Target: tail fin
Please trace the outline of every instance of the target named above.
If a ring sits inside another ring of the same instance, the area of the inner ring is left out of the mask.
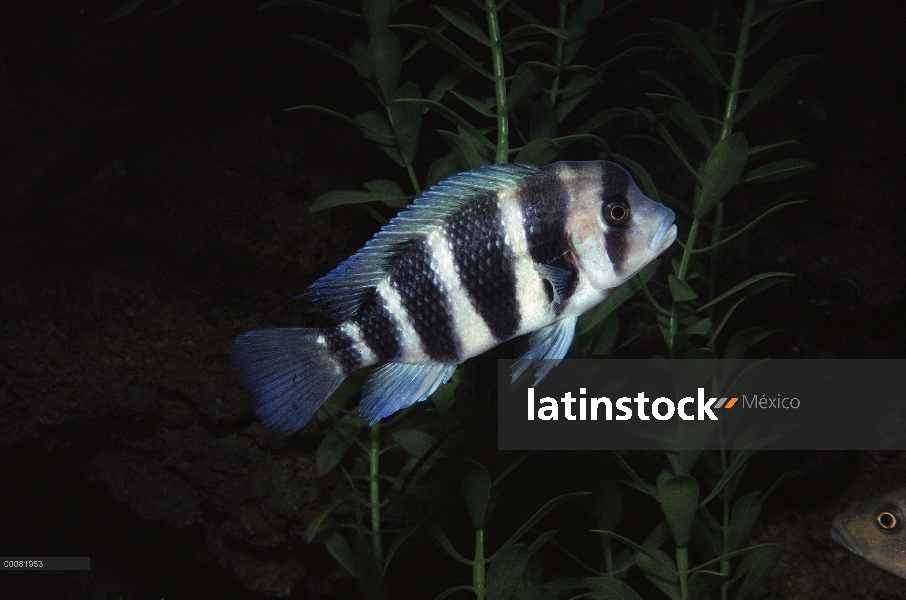
[[[303,427],[345,378],[343,370],[329,355],[324,345],[316,339],[324,332],[318,329],[283,328],[250,331],[237,337],[232,346],[233,363],[243,384],[251,391],[255,399],[256,414],[265,426],[287,436]]]

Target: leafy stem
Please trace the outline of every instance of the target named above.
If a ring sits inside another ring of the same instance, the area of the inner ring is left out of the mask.
[[[504,71],[504,55],[501,42],[496,0],[485,0],[493,68],[493,79],[495,91],[497,129],[498,137],[495,160],[496,163],[509,163],[509,135],[508,116],[506,112],[506,89]]]

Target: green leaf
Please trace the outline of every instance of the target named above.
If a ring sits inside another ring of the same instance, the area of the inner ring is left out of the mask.
[[[348,500],[342,499],[335,502],[326,509],[309,523],[305,530],[304,539],[307,543],[312,543],[319,532],[320,531],[324,521],[335,508]]]
[[[379,31],[387,28],[390,15],[396,10],[397,0],[361,0],[362,10],[362,15],[372,36],[373,36]]]
[[[401,46],[398,37],[390,31],[382,28],[373,34],[367,49],[367,56],[376,80],[382,92],[385,101],[388,105],[396,95],[396,86],[402,64]]]
[[[761,182],[781,180],[809,170],[816,169],[816,165],[810,161],[802,159],[785,159],[783,160],[775,161],[754,169],[742,176],[740,183],[761,181]]]
[[[455,394],[459,381],[459,371],[456,371],[449,381],[441,386],[431,395],[431,399],[438,412],[442,413],[449,409],[455,401]]]
[[[474,98],[461,94],[452,89],[449,93],[454,96],[467,105],[480,115],[490,119],[495,119],[496,115],[492,111],[486,104]]]
[[[355,563],[354,556],[351,548],[345,538],[338,531],[334,531],[327,535],[323,543],[325,547],[328,551],[341,566],[354,577],[356,576]]]
[[[405,207],[412,198],[411,196],[402,196],[383,194],[378,194],[369,192],[344,190],[330,192],[320,195],[309,208],[309,212],[316,212],[337,206],[370,202],[382,202],[397,209]]]
[[[797,9],[810,4],[815,4],[824,0],[806,0],[792,5],[783,10],[775,17],[771,21],[762,31],[758,39],[748,51],[746,56],[751,56],[763,47],[789,20],[795,13]]]
[[[490,47],[491,43],[487,35],[474,21],[465,11],[458,10],[456,11],[439,6],[432,7],[439,12],[444,19],[459,29],[464,33],[484,45]]]
[[[706,151],[710,151],[714,145],[709,135],[705,129],[699,116],[695,111],[689,102],[681,98],[675,98],[675,100],[670,108],[667,112],[667,116],[685,131],[691,135],[700,142]]]
[[[523,544],[514,544],[497,553],[488,570],[486,582],[486,600],[504,600],[509,599],[521,579],[528,559],[527,547]]]
[[[566,21],[566,27],[570,40],[563,45],[563,63],[567,63],[571,62],[580,48],[587,30],[588,23],[599,16],[604,11],[604,4],[603,0],[584,0],[576,9],[571,12]]]
[[[505,548],[513,544],[533,527],[542,518],[555,507],[569,500],[589,495],[589,492],[575,492],[573,493],[563,494],[552,499],[535,512],[508,540],[501,548]],[[491,559],[495,558],[492,555]]]
[[[582,74],[576,74],[570,79],[568,84],[559,93],[559,101],[556,108],[556,122],[561,122],[589,93],[591,88],[598,83],[597,80]]]
[[[437,102],[441,100],[445,94],[451,90],[467,75],[473,71],[467,65],[456,65],[441,77],[438,80],[426,99]]]
[[[651,21],[664,27],[672,32],[680,45],[714,81],[726,88],[729,87],[727,83],[714,60],[698,36],[689,28],[679,23],[660,19],[651,19]]]
[[[331,429],[320,442],[316,452],[316,469],[319,476],[322,476],[330,471],[341,461],[355,441],[355,435],[343,435],[335,429]]]
[[[360,39],[356,39],[352,42],[350,54],[350,60],[360,77],[368,81],[374,81],[374,73],[367,52],[367,47],[364,41]]]
[[[414,457],[419,458],[434,445],[435,439],[427,432],[417,429],[403,429],[394,432],[392,436],[395,442],[400,445],[403,449]]]
[[[332,56],[352,66],[356,66],[351,58],[335,48],[319,40],[300,34],[296,34],[289,36],[293,39],[299,40]]]
[[[475,529],[483,529],[490,495],[491,477],[487,469],[478,463],[473,462],[473,466],[463,476],[461,484],[467,507]]]
[[[709,334],[711,326],[711,320],[708,318],[704,318],[678,333],[685,335],[699,335],[706,336]]]
[[[383,565],[379,565],[374,550],[365,535],[359,535],[356,540],[356,545],[354,554],[356,575],[361,591],[361,597],[371,600],[391,600],[384,586],[382,578]]]
[[[507,51],[511,51],[510,44],[513,40],[525,37],[547,33],[562,39],[567,39],[567,33],[557,28],[549,27],[534,23],[530,23],[515,27],[502,36],[501,35],[500,41]]]
[[[774,277],[793,277],[795,274],[782,272],[767,272],[753,276],[738,284],[726,292],[720,295],[706,304],[698,308],[697,311],[702,311],[713,305],[718,303],[741,290],[753,284],[766,279]]]
[[[622,61],[632,55],[641,53],[650,52],[661,51],[663,48],[651,46],[635,46],[623,51],[612,57],[594,69],[597,73],[601,73]],[[633,2],[636,0],[627,0],[627,2]],[[572,70],[569,66],[566,70]]]
[[[727,345],[724,356],[725,359],[737,359],[744,358],[747,349],[777,332],[781,330],[777,329],[764,331],[759,327],[740,330],[730,340]]]
[[[501,114],[508,114],[519,101],[537,92],[552,82],[559,73],[559,69],[549,64],[532,61],[526,61],[519,65],[507,91],[506,102]]]
[[[352,17],[361,17],[361,14],[353,11],[343,9],[324,2],[320,2],[316,0],[269,0],[258,8],[258,10],[263,10],[281,7],[294,6],[309,6],[316,7],[325,11]]]
[[[515,158],[514,162],[542,165],[546,165],[554,159],[560,150],[550,139],[540,138],[531,141],[520,149]]]
[[[435,524],[432,528],[432,535],[448,553],[455,560],[461,563],[471,566],[473,561],[465,558],[457,551],[441,528]]]
[[[423,112],[423,108],[418,104],[403,101],[403,99],[421,99],[421,93],[417,85],[412,82],[407,82],[397,90],[395,99],[390,106],[390,113],[398,147],[403,160],[407,165],[411,165],[417,148]]]
[[[532,109],[530,117],[529,138],[531,140],[543,138],[551,139],[556,137],[556,133],[557,119],[554,107],[550,100],[547,96],[543,95],[536,100],[532,102]]]
[[[649,547],[645,545],[646,552],[636,552],[636,561],[645,576],[672,600],[682,600],[682,596],[675,565],[670,557],[663,551],[655,547]]]
[[[595,488],[593,502],[593,509],[597,525],[599,529],[608,530],[614,529],[622,511],[622,497],[620,493],[619,488],[613,480],[605,479]]]
[[[359,114],[355,118],[355,122],[357,126],[366,138],[373,142],[377,147],[391,158],[399,165],[405,167],[406,165],[402,157],[396,144],[396,139],[386,118],[375,111],[367,111]]]
[[[590,597],[596,600],[642,600],[644,599],[627,584],[621,580],[610,577],[590,577],[584,579],[583,582],[591,591]]]
[[[604,356],[608,355],[613,351],[619,332],[619,322],[615,315],[610,315],[604,322],[600,331],[594,347],[590,353],[595,356]]]
[[[761,492],[753,492],[740,497],[734,504],[731,513],[727,541],[727,550],[732,551],[741,547],[758,518],[765,498]]]
[[[461,167],[456,155],[452,151],[446,155],[435,161],[429,168],[426,188],[429,188],[446,179],[460,172]]]
[[[461,116],[446,106],[438,102],[427,99],[404,99],[403,102],[411,102],[434,110],[446,118],[460,128],[468,132],[473,138],[482,140],[483,145],[487,148],[496,150],[496,147],[490,142],[473,126]]]
[[[667,478],[658,478],[657,489],[658,498],[677,545],[681,547],[687,547],[694,517],[698,507],[699,487],[696,479],[688,475],[677,475]]]
[[[686,475],[690,474],[691,470],[701,453],[701,450],[681,450],[679,451],[671,451],[665,452],[667,458],[675,474],[680,475]]]
[[[690,301],[696,299],[698,296],[687,282],[679,279],[672,274],[668,274],[668,282],[673,299],[678,302]]]
[[[762,101],[777,91],[779,84],[786,80],[795,69],[804,64],[820,58],[816,55],[801,55],[786,58],[778,62],[765,73],[750,93],[743,104],[733,117],[733,122],[736,123]]]
[[[414,33],[434,43],[451,54],[466,66],[490,80],[494,80],[494,76],[482,67],[480,63],[475,60],[465,51],[458,45],[439,32],[431,28],[420,25],[410,24],[398,24],[391,27],[407,30]]]
[[[584,124],[575,130],[575,134],[582,134],[590,133],[609,122],[619,117],[636,116],[637,112],[627,109],[608,109],[597,114]]]
[[[694,203],[694,216],[699,219],[704,218],[723,198],[730,189],[737,183],[746,163],[748,146],[745,134],[737,132],[719,141],[710,152],[701,173],[702,189]]]
[[[734,597],[735,600],[743,600],[753,591],[758,588],[761,583],[771,572],[780,560],[786,550],[780,545],[766,545],[758,548],[747,554],[741,561],[735,572],[734,578],[744,574],[744,580]]]
[[[449,144],[460,166],[460,170],[469,170],[477,168],[483,165],[487,162],[479,153],[464,137],[452,132],[444,130],[438,130],[438,132]]]

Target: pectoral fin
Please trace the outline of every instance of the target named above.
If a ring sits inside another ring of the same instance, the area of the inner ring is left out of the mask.
[[[572,282],[574,273],[570,271],[552,265],[534,264],[535,268],[539,275],[550,283],[553,289],[553,306],[555,314],[559,314],[563,306],[570,295]]]
[[[537,385],[562,359],[568,351],[574,338],[577,317],[569,317],[532,332],[529,342],[529,350],[522,355],[513,366],[511,372],[511,381],[515,381],[530,365],[536,367],[536,378],[533,385]]]

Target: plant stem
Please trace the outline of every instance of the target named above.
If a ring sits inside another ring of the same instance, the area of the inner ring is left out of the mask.
[[[565,29],[566,18],[567,0],[560,0],[559,5],[559,11],[558,26],[561,30]],[[562,38],[558,36],[556,40],[556,56],[555,65],[559,70],[562,66],[562,59],[564,42]],[[556,107],[559,82],[560,77],[559,75],[553,79],[549,96],[552,107]]]
[[[725,555],[732,551],[728,548],[729,542],[730,518],[730,507],[728,495],[725,492],[721,494],[723,506],[723,532],[722,555]],[[727,600],[730,584],[729,579],[731,563],[729,558],[722,558],[720,565],[720,572],[727,575],[721,587],[721,600]],[[727,468],[726,452],[722,449],[720,452],[721,457],[722,473],[726,473]]]
[[[753,21],[756,0],[747,0],[745,8],[736,50],[731,78],[728,91],[719,139],[725,139],[731,133],[740,91],[743,68]],[[717,203],[714,210],[714,220],[711,239],[711,245],[719,242],[722,236],[723,214],[723,201]],[[714,283],[716,276],[717,248],[709,252],[710,265],[708,281],[708,300],[712,300],[714,296]],[[709,317],[713,317],[713,310],[709,309]]]
[[[688,559],[688,549],[685,547],[677,547],[676,552],[677,574],[679,579],[680,589],[680,597],[685,600],[689,598],[688,589],[688,570],[689,566]]]
[[[679,280],[683,281],[688,270],[688,267],[700,223],[698,218],[693,218],[689,231],[679,268],[676,276]],[[671,305],[671,311],[669,333],[668,348],[672,359],[673,356],[673,342],[678,329],[677,301],[673,301]]]
[[[379,570],[383,570],[383,553],[381,535],[380,510],[379,475],[380,445],[380,424],[379,422],[370,427],[369,461],[369,501],[371,512],[372,543],[375,562]]]
[[[723,139],[729,136],[731,132],[739,94],[744,61],[746,57],[746,53],[756,4],[755,0],[747,0],[740,31],[728,93],[723,118],[723,125],[718,139]]]
[[[484,545],[484,529],[476,529],[475,538],[475,553],[473,563],[473,587],[477,600],[485,600],[486,593],[485,580],[486,573],[485,570]]]
[[[498,136],[495,163],[509,163],[508,126],[508,116],[504,109],[506,104],[506,90],[504,70],[504,58],[500,38],[500,32],[497,14],[497,7],[496,0],[485,0],[493,66],[497,121],[497,130]]]

